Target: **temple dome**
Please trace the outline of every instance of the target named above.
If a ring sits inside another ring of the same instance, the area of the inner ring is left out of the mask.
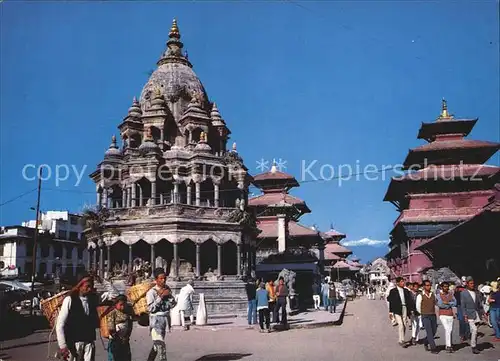
[[[141,92],[140,103],[147,108],[154,96],[154,91],[159,88],[161,93],[166,101],[170,103],[175,103],[180,101],[182,110],[184,110],[191,101],[193,93],[201,94],[202,106],[204,109],[208,104],[208,98],[202,83],[192,69],[188,65],[180,63],[169,62],[161,65],[154,71]]]

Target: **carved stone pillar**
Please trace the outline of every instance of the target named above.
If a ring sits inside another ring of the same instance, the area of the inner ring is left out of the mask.
[[[90,271],[91,263],[91,253],[90,255],[91,249],[87,248],[87,266],[86,270],[89,271]],[[50,270],[52,269],[48,267],[48,270]]]
[[[200,204],[201,184],[197,182],[198,183],[195,183],[196,200],[195,206],[200,206]]]
[[[197,243],[196,246],[196,277],[200,277],[201,276],[200,269],[201,265],[201,261],[200,256],[201,248],[200,244]]]
[[[108,208],[109,208],[108,201],[108,190],[105,188],[104,187],[102,194],[102,206]]]
[[[188,184],[186,188],[187,190],[187,202],[185,202],[189,205],[191,205],[192,199],[191,201],[192,191],[192,187],[190,183],[189,186]]]
[[[173,272],[173,277],[176,278],[178,277],[178,268],[179,264],[178,259],[178,245],[177,243],[173,243],[173,265],[174,263]]]
[[[93,248],[92,250],[93,256],[93,263],[92,270],[97,271],[97,248]]]
[[[214,184],[214,207],[219,207],[219,184]]]
[[[104,273],[104,245],[101,245],[99,248],[99,276],[102,277],[103,277]]]
[[[154,182],[151,182],[151,198],[149,204],[152,205],[156,205],[156,181],[152,181]]]
[[[221,244],[217,244],[217,265],[218,275],[219,277],[222,276],[222,246]]]
[[[237,246],[237,252],[236,256],[237,264],[237,276],[241,276],[241,244],[238,243],[236,246]]]
[[[109,273],[111,270],[111,245],[108,244],[107,247],[107,263],[106,270],[109,277]]]
[[[173,199],[173,203],[175,204],[179,203],[179,186],[178,182],[174,182]]]
[[[143,189],[141,185],[137,185],[139,186],[139,200],[138,204],[141,208],[144,204],[143,203]]]
[[[127,206],[127,189],[128,188],[124,187],[122,189],[122,208],[128,207]]]
[[[129,255],[128,259],[129,257],[128,266],[128,272],[131,273],[133,268],[132,261],[132,245],[129,245]]]
[[[154,249],[155,245],[153,244],[150,245],[151,251],[150,255],[151,259],[151,266],[153,272],[155,268],[155,247]]]
[[[160,193],[159,197],[160,203],[161,204],[163,205],[164,203],[164,197],[163,193]]]
[[[137,186],[134,182],[131,186],[131,207],[135,207],[137,203],[136,200],[136,190]]]
[[[97,192],[97,204],[99,207],[102,206],[102,194],[101,192]]]

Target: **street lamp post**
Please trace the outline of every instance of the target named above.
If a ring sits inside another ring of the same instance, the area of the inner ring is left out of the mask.
[[[37,243],[38,239],[38,224],[39,220],[40,200],[42,173],[43,168],[39,167],[38,182],[37,200],[36,209],[36,216],[34,233],[33,242],[32,267],[32,272],[31,279],[32,277],[31,292],[30,315],[31,317],[33,314],[33,308],[34,290],[35,284],[36,262]]]

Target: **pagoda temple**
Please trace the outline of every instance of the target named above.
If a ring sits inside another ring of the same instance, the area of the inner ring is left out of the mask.
[[[390,234],[390,252],[386,255],[392,276],[404,276],[410,281],[421,281],[423,272],[435,266],[432,257],[422,251],[420,246],[437,236],[455,227],[460,223],[473,217],[482,210],[494,193],[494,186],[500,176],[500,167],[483,164],[500,149],[500,144],[496,143],[466,139],[476,123],[478,119],[457,119],[447,111],[447,103],[443,99],[441,113],[435,121],[430,123],[422,123],[418,135],[418,139],[424,139],[428,143],[410,150],[403,164],[403,169],[407,171],[404,175],[392,178],[384,200],[392,203],[400,213]],[[456,251],[453,246],[447,249],[451,258]]]
[[[104,158],[90,176],[96,185],[98,209],[107,213],[97,234],[88,234],[88,246],[93,256],[91,267],[100,269],[101,274],[109,274],[116,270],[131,273],[137,264],[147,263],[153,267],[163,267],[168,274],[170,287],[175,290],[183,286],[188,279],[196,279],[195,288],[206,295],[208,310],[213,313],[247,309],[244,283],[238,279],[255,268],[255,221],[247,211],[248,189],[251,179],[234,143],[231,150],[226,149],[230,131],[217,106],[208,96],[183,48],[179,27],[174,19],[165,50],[158,61],[156,68],[143,88],[139,99],[134,98],[126,116],[118,127],[122,143],[120,147],[114,135]],[[222,288],[227,298],[217,296]]]
[[[292,175],[277,170],[276,164],[272,164],[270,171],[253,176],[253,184],[261,190],[263,194],[249,199],[249,206],[256,213],[257,226],[261,233],[257,236],[258,247],[257,252],[257,265],[272,255],[289,251],[302,249],[309,250],[323,242],[319,232],[313,228],[302,225],[297,222],[301,216],[311,212],[304,200],[288,194],[289,190],[300,185]]]
[[[292,175],[277,170],[274,161],[270,171],[253,176],[253,184],[261,190],[263,194],[249,199],[249,206],[256,213],[257,226],[261,233],[257,236],[257,253],[256,268],[257,276],[267,279],[276,277],[284,269],[293,272],[295,279],[290,295],[297,295],[298,302],[292,302],[297,307],[306,306],[312,299],[312,283],[321,277],[321,263],[323,251],[323,240],[319,231],[314,228],[302,225],[298,221],[301,216],[311,211],[303,200],[289,194],[289,190],[300,185]]]
[[[346,264],[345,268],[349,268],[345,260],[352,254],[352,251],[340,244],[340,241],[346,238],[346,235],[335,230],[332,225],[330,230],[321,234],[325,244],[324,249],[324,271],[334,279],[338,278],[338,267]],[[343,263],[339,263],[339,261],[343,261]],[[337,267],[334,266],[337,264]]]

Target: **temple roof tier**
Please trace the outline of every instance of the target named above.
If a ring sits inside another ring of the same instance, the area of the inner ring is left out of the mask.
[[[281,201],[283,201],[294,206],[302,213],[310,213],[311,211],[308,207],[304,201],[299,198],[293,196],[285,193],[279,193],[266,193],[249,199],[249,206],[253,206],[257,207],[262,206],[268,206],[272,205],[277,204]]]
[[[277,217],[260,217],[257,224],[258,227],[261,232],[258,236],[259,239],[268,238],[278,238],[278,222]],[[308,227],[294,221],[289,221],[288,228],[289,236],[294,237],[317,237],[319,232]]]
[[[450,134],[458,134],[462,136],[467,136],[471,131],[475,125],[478,120],[478,118],[474,119],[453,119],[453,120],[428,123],[422,123],[418,135],[417,139],[424,139],[428,141],[433,141],[436,136]]]
[[[263,173],[254,176],[253,184],[257,187],[261,189],[265,193],[269,191],[278,190],[283,190],[287,191],[291,188],[300,186],[295,177],[287,173],[282,172],[277,170],[275,162],[270,171]]]
[[[325,241],[327,243],[334,241],[335,242],[339,242],[343,239],[346,238],[346,234],[344,234],[335,230],[336,229],[331,228],[330,230],[326,232],[322,232],[321,235],[322,237]]]
[[[338,243],[334,242],[335,243],[330,243],[326,245],[325,246],[325,251],[324,249],[325,254],[328,253],[333,253],[342,257],[348,255],[352,254],[352,251]]]
[[[461,182],[467,185],[467,189],[471,190],[470,183],[471,178],[477,180],[473,184],[476,189],[490,189],[493,184],[500,180],[500,167],[481,164],[460,164],[458,165],[444,165],[427,167],[411,173],[407,173],[399,177],[393,177],[385,195],[384,201],[400,201],[405,198],[408,193],[419,193],[430,190],[431,185],[437,181],[446,182],[454,181],[457,185]],[[435,191],[439,190],[436,184],[434,184]]]
[[[461,162],[467,164],[481,164],[485,162],[500,149],[500,143],[496,143],[492,142],[475,140],[458,139],[445,140],[435,141],[410,150],[403,164],[403,169],[406,170],[416,166],[422,168],[425,164],[430,165],[457,164]]]

